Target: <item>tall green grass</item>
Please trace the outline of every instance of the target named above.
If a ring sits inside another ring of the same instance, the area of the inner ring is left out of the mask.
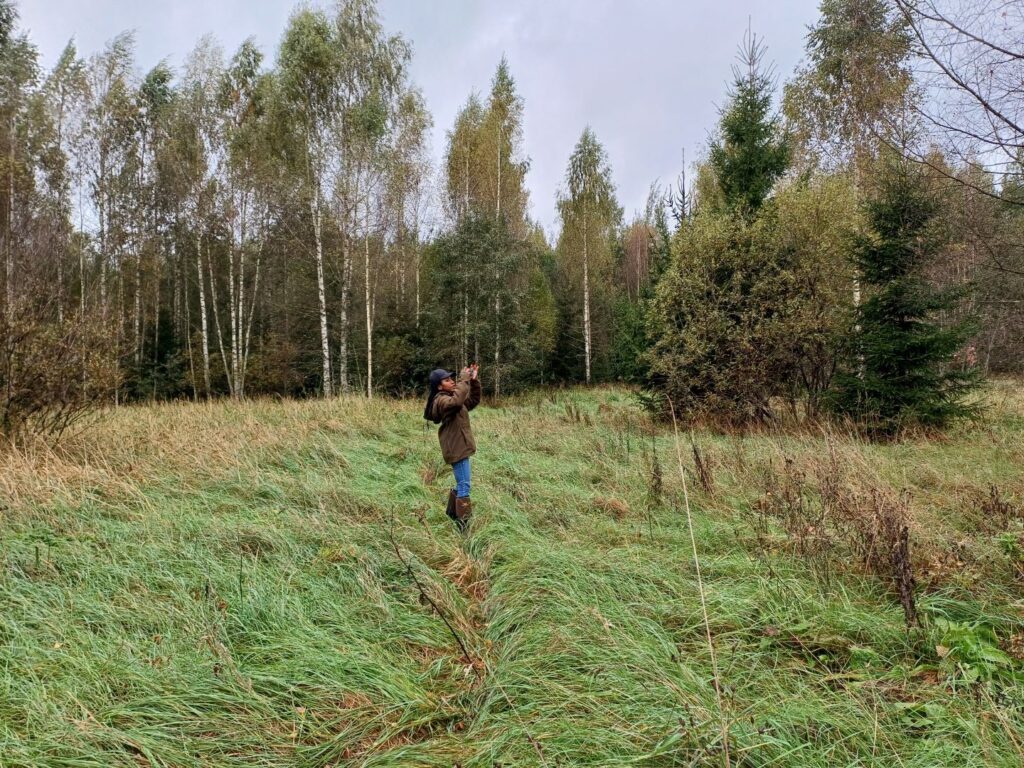
[[[733,766],[1017,766],[1024,756],[1024,679],[1017,644],[1024,643],[1024,607],[1008,541],[1021,529],[1014,519],[998,530],[985,521],[983,502],[992,487],[1018,511],[1024,489],[1024,402],[1008,384],[995,390],[988,420],[940,440],[874,447],[840,435],[694,435],[714,474],[711,493],[691,487],[696,535],[724,699],[718,707],[670,432],[650,423],[629,392],[615,389],[532,394],[475,411],[474,524],[468,540],[457,535],[442,510],[451,475],[414,402],[342,401],[153,406],[120,409],[57,451],[10,453],[0,468],[0,766],[669,766],[724,765],[723,717]],[[861,566],[839,542],[817,562],[798,555],[783,525],[762,530],[758,505],[782,461],[808,465],[838,449],[864,480],[910,491],[921,628],[908,630],[890,585]],[[468,659],[429,601],[436,603],[470,652]],[[685,471],[695,480],[687,442]]]

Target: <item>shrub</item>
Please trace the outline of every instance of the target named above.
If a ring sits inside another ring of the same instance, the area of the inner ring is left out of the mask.
[[[30,434],[56,440],[70,426],[111,400],[117,381],[117,370],[113,338],[103,326],[99,318],[75,315],[66,317],[63,323],[46,319],[47,314],[29,300],[16,303],[0,320],[0,432],[9,441]]]
[[[670,398],[683,416],[734,425],[775,418],[780,401],[794,413],[817,414],[820,398],[830,385],[842,336],[848,327],[852,284],[842,248],[843,232],[853,222],[850,187],[842,178],[795,185],[782,191],[751,220],[705,210],[676,236],[672,265],[659,284],[648,320],[654,343],[648,357],[653,388]]]

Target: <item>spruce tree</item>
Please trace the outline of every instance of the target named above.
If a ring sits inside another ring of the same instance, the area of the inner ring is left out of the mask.
[[[878,194],[866,204],[869,231],[855,240],[854,258],[869,297],[857,310],[857,332],[848,369],[838,376],[832,399],[837,411],[860,420],[872,434],[882,437],[893,436],[909,425],[941,428],[953,420],[971,415],[975,409],[966,399],[979,382],[978,370],[955,362],[954,357],[973,332],[969,322],[944,327],[938,316],[954,308],[964,295],[962,289],[940,290],[928,282],[924,272],[943,246],[937,225],[938,202],[929,191],[920,172],[903,161],[895,161],[883,171]]]
[[[773,76],[763,64],[764,46],[748,32],[740,51],[740,66],[735,67],[729,103],[721,114],[717,141],[712,144],[708,165],[698,171],[698,201],[693,213],[678,230],[672,243],[672,261],[660,279],[646,318],[652,344],[646,358],[649,385],[660,395],[666,395],[686,419],[706,418],[724,424],[737,425],[772,418],[772,400],[792,374],[792,334],[781,330],[789,321],[797,292],[791,248],[780,244],[777,209],[769,195],[789,165],[789,142],[777,116],[772,114]],[[668,400],[654,397],[651,405],[666,406]]]
[[[721,137],[711,145],[710,163],[715,173],[727,208],[734,212],[754,214],[767,198],[776,182],[788,169],[791,152],[787,135],[781,130],[778,115],[771,115],[774,86],[771,70],[762,66],[765,49],[762,43],[748,33],[740,52],[741,67],[734,67],[734,82],[731,89],[729,105],[722,112],[719,129]]]

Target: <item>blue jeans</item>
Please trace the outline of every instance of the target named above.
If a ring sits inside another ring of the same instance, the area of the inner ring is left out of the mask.
[[[456,495],[460,498],[465,498],[470,496],[470,459],[467,457],[453,464],[452,467],[456,483]]]

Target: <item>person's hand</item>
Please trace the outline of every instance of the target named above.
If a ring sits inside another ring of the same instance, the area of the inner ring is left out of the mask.
[[[468,366],[462,370],[460,377],[462,379],[468,379],[473,378],[473,368]]]
[[[470,369],[470,378],[474,380],[478,377],[479,366],[475,363]]]

